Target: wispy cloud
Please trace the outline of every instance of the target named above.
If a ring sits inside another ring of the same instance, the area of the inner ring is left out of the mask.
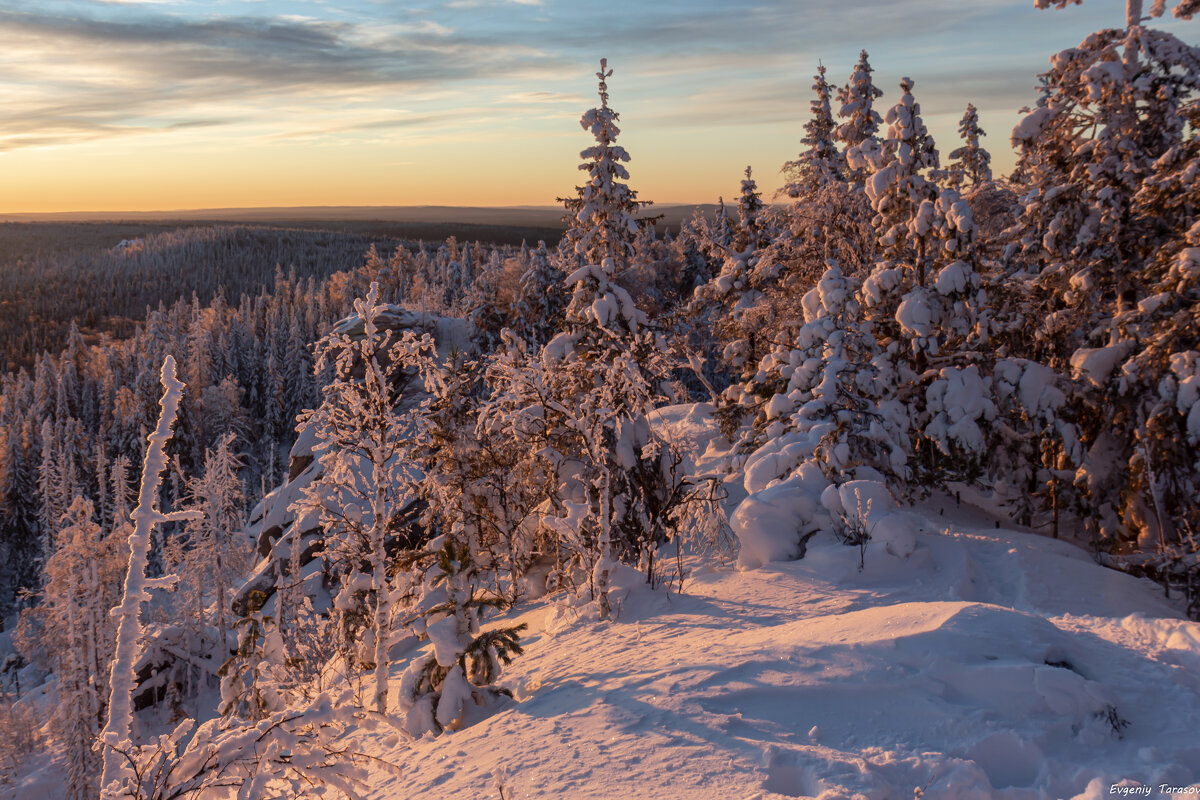
[[[115,69],[177,81],[234,78],[247,87],[291,88],[296,87],[424,83],[479,76],[503,59],[507,48],[480,48],[476,40],[416,25],[411,32],[397,31],[385,38],[369,37],[368,32],[347,22],[324,20],[307,21],[248,17],[194,20],[147,14],[132,22],[0,10],[0,34],[10,46],[21,41],[40,43],[52,48],[66,47],[67,57],[107,65]]]
[[[517,104],[568,104],[580,108],[590,100],[579,94],[543,91],[512,92],[504,96],[504,100]]]
[[[413,129],[428,129],[456,125],[467,119],[478,119],[478,112],[466,109],[438,112],[397,115],[391,114],[369,118],[344,119],[336,124],[323,127],[300,128],[275,134],[271,138],[279,140],[315,140],[341,136],[356,132]]]
[[[443,7],[450,10],[473,9],[487,7],[498,7],[508,5],[515,5],[537,7],[542,7],[544,4],[544,0],[448,0]]]
[[[197,122],[190,117],[203,105],[237,98],[250,104],[263,98],[304,96],[315,103],[345,92],[424,91],[491,75],[518,59],[524,71],[555,63],[554,58],[525,44],[483,40],[478,36],[462,35],[431,19],[373,27],[340,20],[242,16],[194,19],[142,9],[132,18],[109,19],[94,15],[64,15],[0,9],[0,44],[11,67],[9,81],[39,86],[38,94],[0,108],[0,124],[7,148],[142,132],[156,123],[121,124],[122,119],[158,117],[160,130]],[[29,128],[55,132],[53,136],[31,137],[20,135]]]

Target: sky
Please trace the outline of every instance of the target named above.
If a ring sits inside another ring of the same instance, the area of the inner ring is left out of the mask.
[[[958,145],[957,123],[967,102],[976,104],[998,172],[1007,172],[1015,160],[1007,140],[1020,108],[1037,99],[1033,87],[1052,53],[1076,44],[1090,31],[1123,24],[1124,0],[1094,0],[1063,10],[1036,11],[1031,0],[609,0],[286,0],[0,0],[0,213],[338,205],[549,206],[580,182],[579,151],[590,144],[577,119],[595,103],[599,57],[609,58],[611,106],[621,114],[621,144],[631,153],[631,183],[641,197],[660,204],[711,202],[736,195],[747,164],[768,196],[780,186],[780,166],[798,153],[817,63],[826,64],[831,82],[844,82],[862,47],[869,51],[883,108],[895,101],[899,78],[908,75],[943,156]],[[1161,20],[1156,23],[1195,43],[1200,24]]]

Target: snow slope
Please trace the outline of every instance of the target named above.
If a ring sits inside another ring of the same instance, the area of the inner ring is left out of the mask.
[[[858,551],[820,533],[803,559],[744,571],[726,569],[693,576],[679,595],[639,588],[624,600],[616,623],[575,620],[551,603],[524,607],[527,651],[506,673],[518,699],[462,730],[389,748],[385,755],[403,767],[403,777],[382,777],[370,796],[382,800],[409,798],[736,798],[821,797],[912,798],[918,788],[926,798],[1063,798],[1108,796],[1113,785],[1200,785],[1200,625],[1185,621],[1151,584],[1097,566],[1074,545],[1003,529],[977,511],[956,509],[952,500],[910,512],[918,532],[916,549],[906,558],[893,557],[881,543],[868,546],[865,570],[858,571]],[[1128,724],[1119,738],[1109,720],[1110,709]]]
[[[523,604],[502,621],[527,623],[525,650],[501,678],[516,699],[474,714],[463,729],[414,741],[381,731],[356,733],[362,751],[384,757],[400,767],[397,775],[380,769],[366,797],[376,800],[484,798],[488,800],[671,798],[706,800],[769,800],[783,798],[1101,798],[1141,786],[1200,790],[1200,624],[1187,621],[1156,585],[1101,567],[1075,545],[1000,526],[988,513],[937,495],[919,508],[895,511],[915,533],[915,545],[897,550],[880,538],[868,544],[861,572],[858,548],[841,545],[826,531],[812,537],[803,560],[767,563],[759,569],[715,568],[690,559],[683,593],[654,591],[620,573],[616,621],[604,623],[552,599]],[[705,405],[663,409],[657,422],[697,446],[696,471],[716,471],[726,455]],[[0,785],[0,799],[39,800],[61,797],[61,769],[40,755],[12,785]],[[392,710],[400,676],[413,652],[411,637],[392,652]],[[43,711],[55,701],[44,685],[25,700]],[[727,481],[735,505],[746,496],[742,472]]]

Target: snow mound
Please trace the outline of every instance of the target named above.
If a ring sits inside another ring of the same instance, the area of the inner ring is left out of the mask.
[[[740,503],[730,519],[730,524],[741,545],[739,565],[748,568],[758,567],[767,562],[799,558],[804,555],[807,539],[820,530],[833,530],[833,519],[821,502],[821,496],[830,483],[813,462],[805,462],[789,478],[752,494]]]

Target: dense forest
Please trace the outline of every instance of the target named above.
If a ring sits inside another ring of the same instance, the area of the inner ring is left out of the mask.
[[[127,338],[150,311],[194,295],[206,306],[218,292],[232,298],[269,288],[279,267],[304,280],[310,276],[323,280],[334,273],[356,269],[370,245],[389,252],[403,244],[414,253],[423,248],[422,242],[452,238],[496,244],[517,244],[536,235],[554,245],[562,232],[556,229],[490,225],[328,220],[261,225],[157,222],[99,223],[12,222],[0,224],[0,282],[0,367],[32,369],[39,353],[59,350],[74,322],[90,344],[104,334],[117,339]]]
[[[685,555],[752,565],[801,557],[819,533],[863,549],[872,538],[912,551],[891,507],[969,491],[1036,532],[1084,543],[1102,564],[1152,577],[1200,619],[1200,450],[1200,50],[1146,23],[1133,1],[1127,26],[1100,31],[1052,59],[1035,102],[1011,134],[1020,159],[1012,176],[994,176],[977,109],[966,106],[957,143],[937,147],[924,124],[913,79],[880,89],[866,50],[837,86],[819,66],[798,156],[782,166],[788,182],[775,202],[764,201],[751,169],[730,178],[732,202],[663,236],[632,182],[602,59],[598,106],[584,113],[583,185],[564,201],[566,230],[558,246],[401,241],[268,228],[198,227],[140,235],[98,255],[6,255],[2,336],[11,366],[0,386],[0,595],[18,652],[5,675],[56,676],[61,703],[49,735],[67,763],[71,798],[106,797],[169,798],[236,779],[243,797],[269,797],[274,780],[344,790],[378,764],[340,748],[330,733],[393,715],[396,728],[413,737],[459,729],[469,709],[498,701],[502,668],[522,654],[521,626],[480,623],[546,591],[597,621],[612,618],[611,590],[634,576],[652,586],[679,586]],[[662,433],[655,416],[666,405],[709,404],[729,450],[722,471],[688,471],[696,456]],[[219,686],[215,720],[138,741],[135,707],[188,719]],[[391,685],[390,647],[406,635],[430,644]],[[354,684],[361,706],[330,705],[328,691]],[[779,509],[786,496],[787,525],[761,522]]]

